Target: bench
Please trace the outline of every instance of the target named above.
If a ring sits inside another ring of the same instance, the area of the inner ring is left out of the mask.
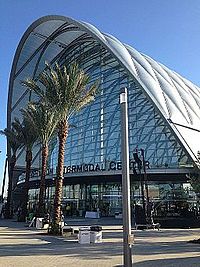
[[[155,223],[151,224],[136,224],[135,227],[136,230],[138,230],[138,228],[142,227],[140,228],[144,229],[155,229],[153,230],[157,229],[159,232],[160,228],[160,224],[158,223]]]

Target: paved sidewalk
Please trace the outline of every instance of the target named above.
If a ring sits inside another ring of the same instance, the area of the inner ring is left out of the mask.
[[[72,267],[118,267],[122,266],[122,227],[120,224],[116,225],[116,221],[105,219],[103,225],[103,243],[97,244],[82,245],[78,243],[76,238],[70,238],[56,237],[44,235],[44,231],[40,231],[33,228],[24,227],[24,223],[15,222],[8,220],[0,220],[0,267],[61,267],[67,266]],[[172,230],[168,229],[159,231],[155,230],[139,231],[134,231],[135,237],[135,244],[133,247],[133,255],[134,267],[156,267],[162,265],[162,267],[168,266],[173,267],[196,267],[200,266],[200,245],[196,244],[189,244],[185,241],[200,237],[200,229],[174,229]],[[93,220],[68,220],[68,224],[73,225],[85,225],[98,222]]]

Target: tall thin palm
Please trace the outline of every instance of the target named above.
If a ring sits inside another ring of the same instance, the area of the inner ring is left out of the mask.
[[[89,86],[90,78],[84,71],[79,69],[77,64],[72,64],[68,70],[66,66],[61,67],[56,63],[54,68],[47,64],[46,65],[46,70],[41,73],[37,82],[31,79],[28,79],[22,83],[31,89],[40,97],[46,101],[52,106],[56,108],[59,114],[58,138],[59,140],[58,161],[55,193],[54,204],[54,211],[52,227],[52,232],[55,234],[60,234],[60,229],[59,225],[61,220],[61,203],[62,197],[63,175],[64,163],[65,145],[68,134],[69,122],[70,117],[93,100],[96,93],[97,87],[97,83],[93,83],[93,84]]]
[[[14,169],[16,164],[17,156],[17,151],[23,146],[21,132],[18,132],[12,124],[12,125],[11,129],[5,128],[5,129],[0,131],[0,134],[5,135],[7,138],[8,143],[12,151],[12,155],[9,162],[9,171],[7,196],[7,200],[5,214],[5,218],[12,218],[13,214],[12,192],[13,190],[13,179]]]
[[[26,150],[26,172],[25,181],[23,189],[23,197],[22,210],[22,214],[20,219],[24,222],[27,215],[28,193],[29,189],[29,185],[31,169],[32,161],[32,150],[35,142],[36,142],[38,135],[37,137],[37,133],[35,129],[28,119],[25,116],[22,122],[20,122],[16,117],[15,120],[13,122],[13,127],[19,132],[21,132],[22,138],[22,143]]]
[[[37,132],[38,138],[42,146],[42,167],[40,185],[39,198],[39,202],[37,210],[37,216],[44,216],[45,208],[44,202],[45,194],[45,181],[47,165],[48,153],[48,145],[51,138],[55,132],[56,126],[57,128],[58,118],[57,113],[55,109],[53,108],[48,107],[44,102],[40,102],[39,104],[29,103],[28,108],[22,110],[23,115],[29,122],[35,130]]]

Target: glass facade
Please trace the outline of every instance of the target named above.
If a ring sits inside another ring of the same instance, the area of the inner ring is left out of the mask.
[[[60,64],[69,64],[75,61],[79,63],[80,67],[86,71],[91,76],[91,83],[96,80],[99,80],[100,86],[100,90],[96,97],[95,101],[79,113],[75,115],[71,118],[69,124],[76,126],[69,130],[66,146],[65,165],[68,166],[86,164],[97,164],[108,163],[112,161],[120,161],[121,150],[120,127],[120,112],[119,97],[121,87],[128,87],[128,95],[129,133],[130,155],[132,159],[132,153],[137,149],[143,148],[145,152],[145,158],[150,164],[151,168],[178,168],[181,166],[192,165],[192,161],[185,152],[183,148],[166,123],[161,116],[156,108],[143,92],[142,88],[137,85],[132,77],[120,65],[115,58],[100,45],[93,40],[79,44],[70,48],[59,60]],[[53,149],[49,164],[55,173],[57,161],[57,145],[54,141],[55,148]]]
[[[178,199],[178,191],[186,192],[180,179],[180,172],[184,177],[184,183],[196,163],[195,153],[190,146],[190,139],[182,138],[181,132],[184,132],[169,123],[169,118],[175,119],[182,124],[195,126],[198,120],[195,114],[199,114],[200,100],[199,89],[186,80],[155,61],[128,46],[124,45],[112,36],[100,33],[95,27],[85,23],[80,23],[68,18],[54,16],[43,18],[33,23],[32,28],[27,30],[20,43],[15,56],[10,81],[8,109],[8,128],[15,117],[21,118],[20,109],[25,107],[29,100],[34,100],[36,96],[21,85],[21,81],[29,77],[36,79],[45,67],[45,60],[53,66],[57,62],[61,65],[77,62],[82,69],[91,77],[90,83],[99,81],[99,90],[94,102],[70,118],[69,124],[74,126],[70,128],[65,148],[65,166],[63,196],[63,209],[66,215],[83,215],[86,210],[93,210],[100,209],[102,216],[113,215],[121,210],[121,180],[115,178],[121,174],[121,161],[120,112],[119,97],[121,88],[126,87],[128,91],[129,147],[130,159],[134,164],[133,152],[140,152],[143,148],[145,161],[148,162],[147,175],[152,175],[149,184],[149,193],[153,200],[160,203],[158,209],[158,215],[162,213],[159,209],[162,205],[162,200],[169,196],[169,200],[164,208],[165,212],[173,207],[175,198]],[[54,181],[56,173],[58,145],[56,137],[50,144],[49,148],[48,169],[46,195],[46,205],[50,209],[55,194]],[[138,175],[131,172],[131,193],[132,201],[140,201],[140,184]],[[30,208],[36,205],[38,197],[38,185],[39,177],[36,172],[31,181],[30,198]],[[33,151],[33,168],[41,168],[40,146],[36,145]],[[23,169],[25,165],[24,158],[25,154],[23,150],[18,153],[17,162],[17,167]],[[70,206],[70,211],[66,210],[66,206]],[[167,182],[163,174],[167,174]],[[184,200],[184,193],[180,198]],[[189,199],[189,190],[186,197]]]

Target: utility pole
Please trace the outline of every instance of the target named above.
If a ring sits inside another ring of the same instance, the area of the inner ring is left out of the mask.
[[[128,119],[127,96],[127,88],[123,88],[121,91],[120,96],[121,118],[121,149],[122,171],[122,195],[123,217],[123,240],[124,266],[127,267],[132,267],[132,256],[131,249],[133,241],[133,237],[131,234],[131,221],[130,198],[130,186],[129,163],[129,154],[128,131]]]

